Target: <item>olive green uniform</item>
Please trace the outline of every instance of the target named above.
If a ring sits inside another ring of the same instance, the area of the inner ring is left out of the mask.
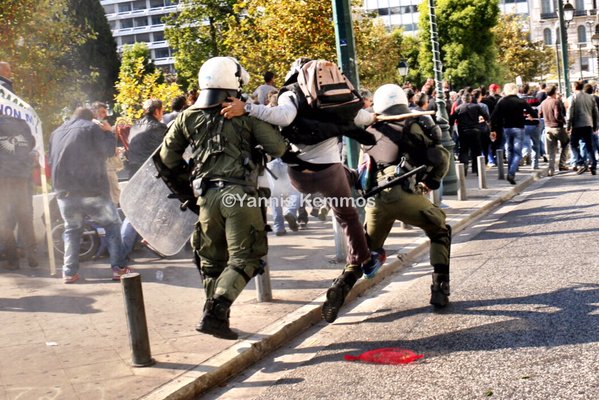
[[[410,124],[408,133],[403,124],[384,122],[379,122],[368,129],[377,139],[377,145],[364,149],[365,152],[372,155],[380,166],[377,173],[377,179],[380,184],[396,176],[396,166],[402,157],[413,167],[424,165],[429,167],[424,176],[417,176],[401,185],[397,185],[386,189],[374,197],[374,204],[368,203],[366,209],[366,230],[370,248],[375,251],[382,249],[385,241],[391,230],[395,221],[398,220],[423,229],[431,241],[430,260],[432,266],[441,266],[448,271],[449,264],[451,237],[450,228],[446,223],[446,214],[418,190],[416,183],[422,180],[430,189],[436,189],[447,172],[449,164],[450,153],[440,145],[434,145],[432,139],[426,135],[421,127],[416,123]],[[385,135],[380,131],[391,132],[393,139]],[[393,125],[394,129],[390,130],[390,127],[384,125]]]
[[[232,303],[238,296],[251,278],[262,269],[261,258],[267,254],[267,242],[263,209],[265,198],[259,199],[257,187],[257,162],[252,155],[256,146],[260,145],[264,151],[274,157],[279,157],[284,154],[287,144],[276,128],[253,117],[245,116],[227,120],[219,115],[219,106],[209,109],[189,108],[179,115],[166,134],[160,154],[161,159],[166,167],[173,169],[181,164],[183,153],[190,143],[194,152],[195,166],[193,170],[194,179],[201,178],[204,185],[197,202],[200,208],[196,237],[192,240],[194,248],[201,258],[201,271],[207,299],[220,298]]]

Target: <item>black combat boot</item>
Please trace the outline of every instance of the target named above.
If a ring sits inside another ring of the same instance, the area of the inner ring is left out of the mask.
[[[450,295],[449,274],[433,273],[432,278],[433,282],[431,286],[431,295],[430,304],[436,307],[440,308],[444,307],[448,304],[449,300],[448,296]]]
[[[215,336],[216,337],[229,340],[238,340],[238,334],[229,328],[229,323],[230,307],[232,303],[225,299],[221,298],[216,299],[208,299],[205,304],[203,317],[202,319],[196,328],[197,331]]]
[[[339,311],[343,304],[346,297],[358,279],[354,273],[350,271],[344,271],[339,277],[335,279],[331,287],[327,291],[326,295],[327,299],[323,305],[322,311],[322,315],[325,320],[330,323],[334,322],[336,319]]]

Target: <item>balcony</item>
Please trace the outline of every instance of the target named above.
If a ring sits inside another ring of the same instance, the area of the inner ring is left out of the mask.
[[[545,13],[542,13],[540,14],[541,20],[544,20],[557,18],[557,15],[555,11],[551,12]]]

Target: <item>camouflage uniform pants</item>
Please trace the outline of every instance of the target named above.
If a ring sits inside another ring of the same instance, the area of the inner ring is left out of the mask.
[[[252,277],[256,275],[262,267],[261,258],[266,255],[268,250],[265,225],[257,195],[244,194],[243,187],[237,185],[233,185],[218,189],[210,189],[197,201],[200,208],[198,227],[200,240],[196,241],[199,246],[199,253],[201,260],[201,269],[207,298],[223,297],[232,302],[236,299]]]

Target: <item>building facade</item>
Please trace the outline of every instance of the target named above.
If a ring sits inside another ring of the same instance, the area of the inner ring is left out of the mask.
[[[125,45],[141,42],[147,43],[151,52],[151,57],[157,66],[169,72],[174,72],[174,54],[164,36],[165,25],[161,19],[165,16],[176,11],[178,0],[101,0],[100,2],[104,9],[114,37],[117,43],[118,52],[121,53]]]
[[[595,78],[599,77],[599,46],[595,47],[591,41],[592,35],[599,31],[599,21],[597,13],[597,4],[599,0],[500,0],[499,4],[501,12],[505,14],[514,13],[522,15],[528,18],[528,29],[532,41],[542,41],[545,45],[554,47],[561,55],[561,48],[555,44],[559,44],[559,27],[557,15],[557,1],[571,2],[575,9],[574,17],[567,29],[568,39],[569,71],[571,80]],[[374,13],[382,20],[389,29],[402,27],[405,33],[411,35],[417,35],[420,15],[417,7],[425,0],[364,0],[364,9]]]
[[[595,34],[598,25],[597,12],[597,0],[571,0],[570,4],[574,6],[575,10],[573,19],[566,28],[567,36],[570,80],[596,78],[599,74],[597,59],[599,49],[592,45],[591,37]],[[530,17],[531,25],[531,39],[537,41],[541,41],[547,46],[552,46],[561,54],[559,26],[559,20],[556,11],[558,7],[556,2],[561,0],[533,0]]]

